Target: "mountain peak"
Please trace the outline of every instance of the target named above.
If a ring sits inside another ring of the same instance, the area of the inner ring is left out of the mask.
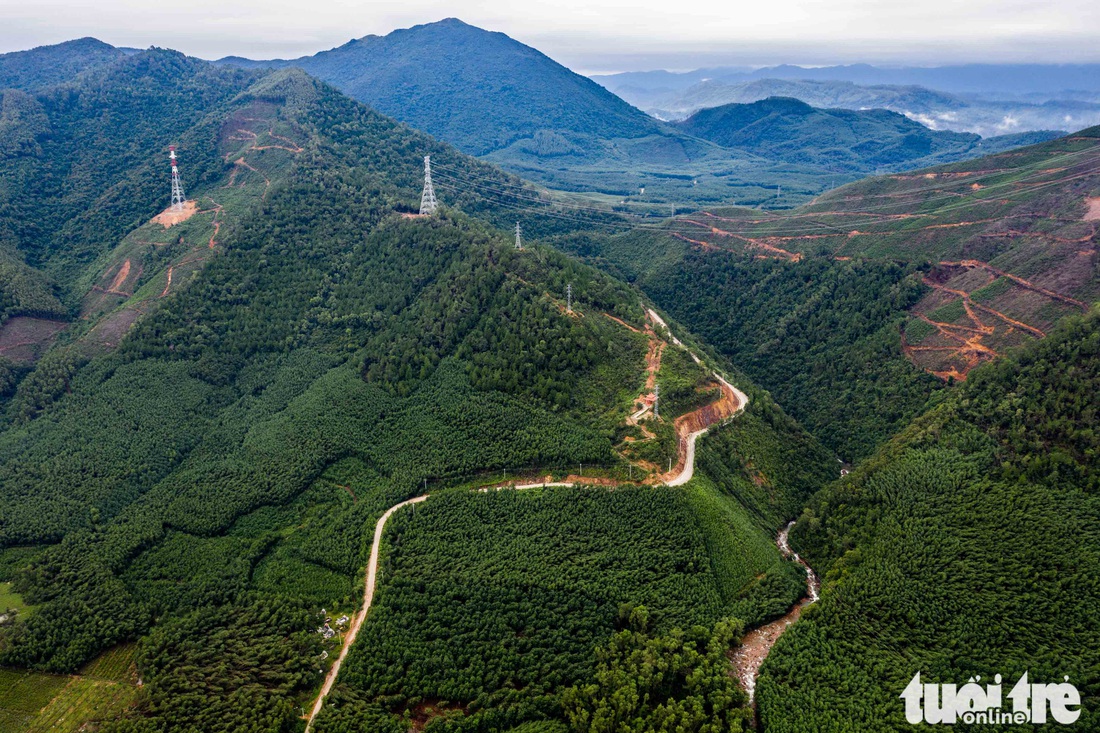
[[[247,61],[227,58],[222,61],[243,66],[297,66],[331,84],[360,101],[449,142],[470,154],[485,155],[545,131],[613,138],[638,138],[657,132],[659,123],[587,78],[576,74],[538,51],[502,33],[486,30],[452,17],[379,36],[367,36],[333,49],[292,61]]]
[[[29,50],[0,54],[0,88],[14,88],[26,91],[32,91],[68,81],[84,70],[111,62],[126,55],[123,51],[92,37],[84,37],[52,45],[40,46]]]

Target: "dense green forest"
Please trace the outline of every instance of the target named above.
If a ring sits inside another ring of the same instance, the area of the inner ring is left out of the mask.
[[[689,495],[680,490],[644,487],[547,489],[477,493],[449,491],[394,517],[377,601],[341,673],[338,703],[319,717],[317,731],[359,731],[383,711],[413,721],[430,705],[436,713],[433,730],[500,731],[540,721],[569,721],[575,730],[616,730],[600,724],[581,725],[582,718],[597,719],[619,681],[604,666],[618,654],[630,659],[634,648],[671,668],[670,677],[650,682],[630,674],[637,685],[653,684],[655,697],[680,684],[707,686],[699,662],[678,661],[681,654],[699,653],[693,645],[698,644],[713,675],[725,682],[698,694],[716,708],[703,715],[689,703],[680,723],[687,731],[714,731],[729,709],[730,720],[740,720],[742,698],[718,661],[740,633],[741,622],[720,626],[730,611],[755,612],[757,620],[781,614],[802,592],[801,582],[788,583],[790,563],[782,562],[766,528],[748,517],[733,498],[707,482]],[[700,502],[711,502],[743,521],[732,526],[701,516]],[[732,541],[748,552],[718,557],[715,543]],[[606,657],[593,652],[619,629],[627,636],[613,640]],[[672,636],[652,640],[631,635],[648,631]],[[674,628],[697,629],[685,637]],[[676,675],[691,677],[687,682],[673,683]]]
[[[0,418],[0,571],[30,608],[0,629],[0,665],[71,672],[118,643],[139,639],[137,670],[144,682],[135,707],[107,729],[121,731],[292,731],[338,645],[315,634],[321,608],[347,613],[359,604],[371,530],[384,509],[406,498],[492,471],[554,472],[581,464],[615,467],[617,430],[645,381],[646,337],[615,321],[642,327],[642,302],[636,290],[537,241],[537,237],[590,226],[597,218],[524,222],[534,241],[520,252],[497,226],[512,224],[512,210],[473,191],[447,196],[444,211],[429,220],[407,216],[418,202],[422,156],[497,182],[510,195],[524,195],[524,184],[357,104],[299,72],[223,72],[171,52],[149,51],[91,72],[86,81],[19,99],[48,123],[46,136],[2,164],[13,203],[1,216],[24,268],[49,273],[38,288],[71,312],[122,251],[146,268],[124,309],[161,290],[176,242],[213,240],[209,219],[160,233],[145,222],[164,207],[160,194],[135,194],[160,177],[155,158],[93,204],[78,198],[45,212],[53,194],[16,175],[20,165],[74,173],[81,161],[60,157],[52,130],[88,137],[117,134],[128,115],[143,117],[122,149],[136,160],[161,143],[148,138],[179,92],[191,100],[180,148],[190,150],[190,196],[220,202],[225,212],[215,252],[139,315],[116,348],[88,349],[80,340],[119,310],[90,310],[14,388]],[[561,539],[550,518],[563,510],[604,553],[598,562],[558,549],[570,578],[584,575],[593,603],[564,600],[539,611],[549,633],[526,677],[549,686],[511,698],[494,677],[470,685],[455,669],[468,703],[484,695],[488,718],[562,724],[560,693],[596,673],[594,650],[608,642],[623,602],[646,603],[661,635],[702,624],[706,631],[652,642],[670,654],[706,654],[704,640],[735,627],[711,627],[732,612],[760,620],[780,614],[802,590],[772,544],[772,533],[830,474],[832,458],[760,392],[753,390],[752,446],[715,441],[716,474],[690,493],[649,489],[546,494],[526,521],[550,545]],[[384,721],[426,694],[411,684],[382,694],[355,679],[339,689],[359,713]],[[677,353],[667,366],[674,413],[698,404],[699,370]],[[508,510],[511,497],[459,492],[429,502],[447,508],[438,521],[457,523],[467,504]],[[442,550],[413,526],[400,530],[386,577],[404,583],[400,544]],[[201,98],[156,82],[179,75],[208,88]],[[274,153],[260,154],[245,122],[265,125]],[[109,179],[124,155],[86,173],[94,187]],[[530,554],[532,581],[563,570]],[[657,521],[668,537],[636,556]],[[17,230],[21,216],[42,207],[35,231]],[[258,168],[247,173],[231,159],[243,149]],[[599,528],[596,516],[625,529],[622,537]],[[109,111],[84,125],[87,104]],[[493,638],[472,635],[468,657]],[[518,579],[528,570],[500,564],[492,566]],[[443,551],[479,553],[476,545],[457,543]],[[592,518],[575,506],[581,496],[593,503]],[[665,506],[683,521],[661,522]],[[735,491],[757,502],[746,510]],[[411,637],[402,659],[420,648]],[[760,468],[740,470],[746,455]],[[804,456],[786,469],[783,456]],[[572,313],[563,300],[572,285]]]
[[[660,637],[648,634],[648,610],[644,606],[632,609],[628,621],[630,628],[614,635],[608,646],[597,653],[597,670],[591,683],[579,685],[564,692],[562,698],[567,718],[577,733],[616,733],[620,731],[697,731],[701,733],[733,733],[748,728],[752,713],[744,706],[747,697],[728,672],[727,651],[742,632],[737,621],[719,621],[712,629],[696,626],[685,632],[678,629]]]
[[[1097,457],[1097,391],[1100,387],[1100,314],[1070,320],[1032,348],[977,370],[966,383],[906,429],[858,469],[817,496],[799,519],[792,542],[825,577],[824,599],[775,645],[758,687],[761,717],[769,731],[840,730],[908,730],[898,695],[918,669],[927,682],[964,682],[972,676],[1001,674],[1012,682],[1027,670],[1033,682],[1061,682],[1066,675],[1082,694],[1080,730],[1096,730],[1100,682],[1100,641],[1094,612],[1100,597],[1100,550]]]
[[[225,64],[257,66],[296,66],[336,86],[350,96],[477,156],[505,147],[535,130],[582,133],[608,138],[634,138],[654,134],[661,124],[583,76],[577,75],[537,51],[498,33],[488,32],[451,18],[388,34],[353,40],[341,47],[298,59],[255,62],[232,58],[222,60]],[[478,85],[468,83],[471,78],[480,79]],[[517,78],[527,82],[517,86]]]
[[[122,58],[125,52],[99,40],[88,37],[22,51],[0,54],[0,89],[17,89],[25,91],[35,91],[69,81],[80,73],[93,68],[109,64]]]
[[[774,533],[797,516],[793,544],[825,577],[824,597],[778,643],[756,691],[765,730],[876,730],[903,725],[897,695],[916,669],[943,682],[1027,670],[1047,682],[1068,674],[1086,695],[1084,728],[1096,727],[1097,659],[1096,405],[1100,368],[1100,315],[1081,317],[949,390],[902,357],[906,312],[929,293],[923,249],[898,257],[836,259],[811,246],[787,262],[734,251],[697,251],[663,233],[625,232],[624,220],[597,212],[524,216],[527,248],[515,250],[509,231],[539,190],[353,101],[298,70],[241,70],[154,50],[89,65],[58,85],[44,70],[50,57],[19,57],[27,89],[0,92],[0,330],[22,315],[72,321],[37,364],[0,360],[0,584],[18,608],[0,622],[0,666],[70,674],[136,646],[137,703],[101,728],[112,733],[296,731],[342,641],[316,629],[359,608],[374,524],[389,506],[429,491],[432,497],[390,519],[375,605],[316,725],[319,732],[430,730],[529,733],[740,730],[752,717],[725,659],[743,630],[782,617],[805,590],[804,570],[779,555]],[[559,476],[588,467],[624,479],[625,419],[646,382],[645,306],[660,306],[701,363],[669,344],[658,373],[664,401],[650,460],[668,461],[676,441],[670,419],[713,399],[716,368],[751,397],[747,410],[698,441],[694,480],[680,488],[627,485],[476,492],[500,475]],[[186,152],[188,194],[208,209],[170,230],[149,220],[165,207],[164,131]],[[444,207],[435,217],[416,217],[424,154],[437,164]],[[127,293],[106,287],[124,264],[135,271]],[[937,257],[971,245],[932,234]],[[992,275],[983,304],[1017,287]],[[843,478],[837,455],[860,464]],[[888,250],[899,224],[872,245]],[[108,323],[119,337],[91,340]]]

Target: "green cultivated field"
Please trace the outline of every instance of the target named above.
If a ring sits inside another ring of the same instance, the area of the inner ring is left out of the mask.
[[[76,676],[54,675],[0,668],[0,733],[74,733],[87,729],[89,723],[113,718],[134,701],[137,692],[131,679],[136,647],[131,644],[114,648],[91,662]]]

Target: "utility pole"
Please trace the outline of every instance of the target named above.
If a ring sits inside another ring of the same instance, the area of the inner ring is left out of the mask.
[[[430,155],[424,156],[424,185],[420,209],[420,215],[425,216],[435,215],[438,204],[432,183],[431,176]]]
[[[171,209],[178,212],[183,210],[185,198],[179,176],[177,164],[178,160],[176,153],[176,145],[169,145],[170,152],[169,156],[171,167]]]
[[[659,420],[659,383],[656,383],[654,393],[654,406],[653,404],[654,418]]]
[[[572,313],[572,305],[571,307],[572,299],[572,286],[570,282],[567,286],[567,312]]]
[[[523,250],[522,241],[522,232],[520,223],[517,220],[515,228],[515,250]]]

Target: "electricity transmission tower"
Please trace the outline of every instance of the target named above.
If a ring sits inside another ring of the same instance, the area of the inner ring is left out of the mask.
[[[179,176],[177,164],[178,160],[176,154],[176,145],[169,145],[170,152],[169,156],[171,165],[171,209],[178,212],[183,210],[185,198]]]
[[[570,282],[567,286],[567,312],[572,313],[572,309],[571,305],[572,301],[572,286]]]
[[[523,250],[522,239],[522,233],[521,226],[519,222],[517,222],[515,228],[515,250]]]
[[[436,212],[438,204],[432,183],[431,176],[430,156],[424,156],[424,186],[420,208],[420,215],[432,215]]]

